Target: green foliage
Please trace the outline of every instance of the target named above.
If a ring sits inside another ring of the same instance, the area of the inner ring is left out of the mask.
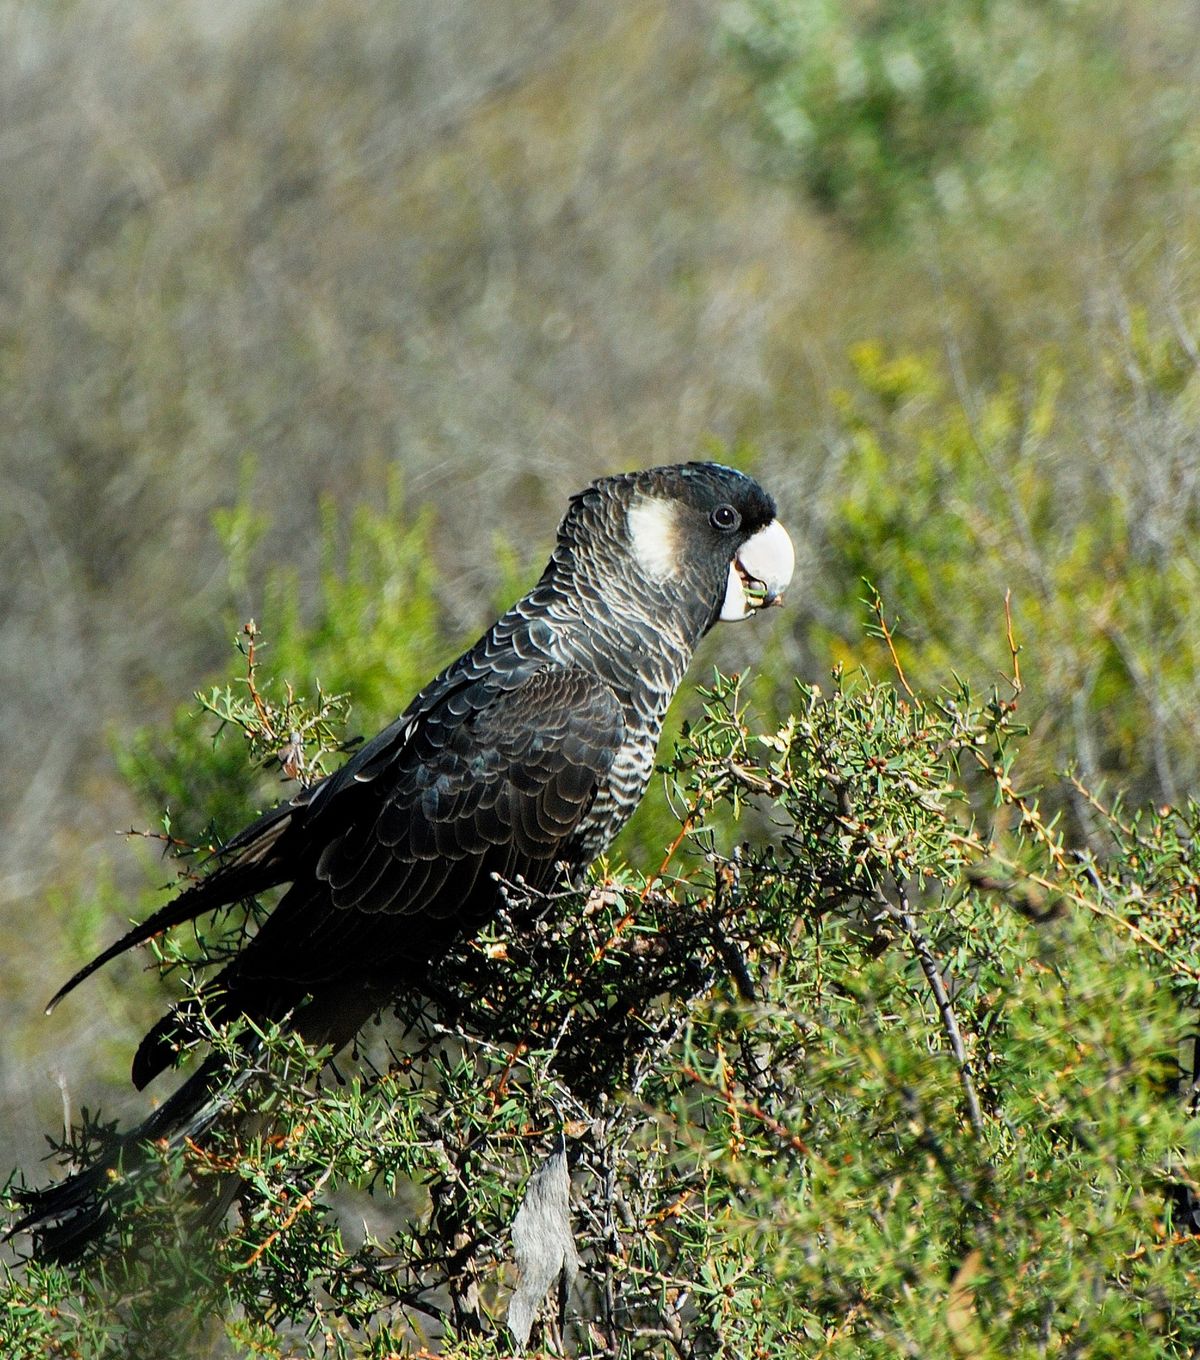
[[[752,81],[764,140],[778,172],[798,181],[817,202],[864,231],[886,237],[913,208],[935,205],[953,213],[982,192],[985,197],[1031,171],[1026,162],[1032,151],[1019,117],[1022,102],[1053,67],[1057,42],[1093,17],[1099,6],[1086,0],[952,0],[947,3],[909,3],[905,0],[850,4],[837,0],[742,0],[726,7],[725,35]]]
[[[564,1136],[572,1172],[572,1227],[583,1268],[562,1324],[545,1312],[542,1345],[583,1355],[880,1356],[1188,1355],[1200,1341],[1195,1240],[1176,1233],[1168,1205],[1171,1184],[1194,1182],[1200,1127],[1178,1087],[1183,1011],[1200,1001],[1200,808],[1132,814],[1092,805],[1107,842],[1103,855],[1067,842],[1023,781],[1015,683],[977,699],[965,683],[927,694],[836,673],[828,690],[799,685],[784,724],[760,731],[736,681],[719,680],[671,762],[676,806],[688,810],[662,871],[652,879],[613,866],[586,889],[533,900],[516,885],[500,918],[445,961],[435,995],[404,997],[338,1082],[291,1037],[268,1034],[262,1070],[206,1144],[163,1154],[163,1174],[137,1187],[111,1242],[78,1273],[28,1264],[6,1273],[5,1354],[151,1355],[167,1334],[177,1349],[242,1356],[387,1356],[422,1347],[463,1359],[513,1353],[503,1320],[515,1278],[510,1229],[531,1172]],[[235,1212],[214,1225],[201,1208],[234,1176]],[[732,845],[729,819],[759,830]]]

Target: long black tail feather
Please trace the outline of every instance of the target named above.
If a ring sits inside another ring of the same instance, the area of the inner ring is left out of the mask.
[[[141,923],[136,925],[74,974],[48,1001],[45,1010],[49,1015],[59,1002],[92,974],[115,957],[181,923],[234,902],[244,901],[289,879],[289,869],[274,852],[296,815],[294,803],[284,803],[264,814],[210,855],[207,862],[216,866]]]
[[[175,897],[143,922],[133,927],[69,978],[46,1004],[45,1013],[50,1015],[62,999],[108,962],[134,947],[163,933],[170,928],[231,903],[249,898],[274,885],[268,876],[244,874],[238,877],[231,873],[214,872]]]
[[[166,1139],[171,1150],[182,1148],[187,1141],[202,1138],[236,1094],[259,1074],[250,1051],[232,1072],[228,1053],[212,1053],[185,1083],[135,1128],[115,1139],[109,1149],[95,1161],[60,1182],[42,1189],[16,1191],[16,1197],[27,1212],[4,1233],[4,1242],[21,1232],[33,1231],[35,1256],[43,1261],[67,1263],[80,1257],[91,1244],[104,1236],[114,1212],[132,1197],[142,1179],[153,1171],[155,1163],[150,1147]]]

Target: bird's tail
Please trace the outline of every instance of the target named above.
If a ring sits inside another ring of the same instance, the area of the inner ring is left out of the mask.
[[[58,1183],[41,1190],[20,1190],[15,1195],[26,1211],[0,1240],[7,1240],[19,1232],[33,1231],[37,1258],[64,1263],[75,1259],[104,1234],[113,1215],[134,1196],[138,1185],[156,1166],[155,1146],[166,1140],[168,1151],[181,1149],[188,1141],[201,1141],[234,1098],[254,1081],[262,1079],[265,1039],[254,1023],[237,1034],[230,1049],[211,1052],[193,1075],[138,1126],[113,1140],[110,1148],[93,1162]],[[391,991],[357,981],[339,987],[329,987],[295,1011],[285,1009],[286,999],[275,997],[268,1006],[259,996],[255,1015],[256,1025],[284,1016],[288,1026],[313,1048],[336,1054],[384,1003]],[[251,1010],[242,993],[234,993],[237,1006],[222,1005],[222,1010]],[[156,1026],[147,1041],[158,1035],[162,1027]]]
[[[238,1091],[260,1074],[256,1063],[244,1060],[232,1071],[228,1053],[211,1053],[192,1076],[138,1126],[115,1139],[109,1149],[96,1160],[60,1182],[42,1189],[15,1192],[26,1212],[4,1235],[5,1242],[19,1232],[32,1231],[35,1241],[34,1253],[39,1260],[66,1263],[80,1257],[89,1245],[103,1236],[114,1212],[132,1198],[139,1184],[156,1166],[151,1147],[165,1140],[170,1151],[183,1147],[187,1141],[202,1138]]]

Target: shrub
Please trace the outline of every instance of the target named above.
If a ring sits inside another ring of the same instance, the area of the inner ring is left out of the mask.
[[[224,1124],[205,1146],[163,1151],[163,1179],[139,1187],[108,1245],[77,1273],[30,1263],[6,1273],[5,1354],[138,1355],[226,1346],[232,1355],[388,1355],[419,1347],[464,1358],[513,1354],[505,1322],[515,1277],[511,1229],[532,1173],[570,1166],[569,1231],[582,1267],[563,1314],[549,1303],[534,1326],[546,1349],[596,1355],[1007,1356],[1053,1352],[1185,1356],[1200,1341],[1191,1238],[1175,1235],[1169,1201],[1193,1180],[1197,1132],[1176,1058],[1200,981],[1197,810],[1094,809],[1108,840],[1103,855],[1068,844],[1025,786],[1016,750],[1018,682],[977,698],[964,683],[928,693],[836,673],[828,689],[797,685],[788,719],[759,731],[736,682],[718,679],[668,767],[681,822],[661,868],[650,876],[602,863],[587,890],[533,902],[514,886],[508,912],[446,961],[434,996],[408,996],[336,1082],[293,1039],[271,1034],[261,1083],[240,1098],[269,1119]],[[233,1173],[240,1183],[235,1214],[218,1224],[198,1222],[196,1206]]]

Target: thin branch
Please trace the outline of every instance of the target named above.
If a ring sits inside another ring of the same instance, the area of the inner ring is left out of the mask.
[[[870,606],[875,616],[879,636],[885,641],[899,682],[909,698],[915,700],[916,696],[907,679],[897,653],[892,632],[885,619],[882,597],[876,589],[868,583],[868,587],[871,591]]]
[[[796,1152],[828,1169],[830,1164],[811,1148],[807,1142],[756,1103],[736,1096],[728,1086],[719,1084],[706,1077],[693,1066],[685,1063],[680,1065],[678,1070],[683,1076],[716,1095],[726,1107],[732,1121],[736,1121],[739,1115],[744,1114],[755,1119],[784,1144]]]
[[[1012,675],[1010,681],[1015,696],[1019,696],[1022,692],[1023,688],[1020,671],[1019,660],[1020,646],[1015,642],[1011,605],[1011,589],[1006,589],[1004,600],[1006,627],[1006,636],[1012,663]]]
[[[274,741],[276,734],[268,708],[259,691],[255,679],[255,672],[257,665],[256,653],[257,629],[254,621],[250,620],[243,627],[242,634],[248,640],[243,650],[246,658],[246,675],[244,680],[261,724],[263,734]]]
[[[252,1267],[281,1235],[287,1231],[301,1214],[312,1209],[314,1200],[334,1172],[337,1162],[335,1157],[329,1163],[310,1189],[300,1195],[282,1221],[262,1241],[242,1264],[242,1269]]]
[[[1135,842],[1145,848],[1149,843],[1132,826],[1118,817],[1115,804],[1111,806],[1107,805],[1087,786],[1074,774],[1067,774],[1068,781],[1078,796],[1103,819],[1109,828],[1114,840],[1120,845],[1120,839],[1111,832],[1111,827],[1116,827],[1128,841]]]
[[[941,969],[932,947],[911,910],[903,886],[897,881],[900,905],[893,904],[881,891],[876,894],[876,901],[888,918],[899,924],[910,940],[937,1004],[944,1029],[955,1057],[973,1131],[978,1138],[983,1139],[984,1127],[980,1105],[971,1074],[966,1050]]]

